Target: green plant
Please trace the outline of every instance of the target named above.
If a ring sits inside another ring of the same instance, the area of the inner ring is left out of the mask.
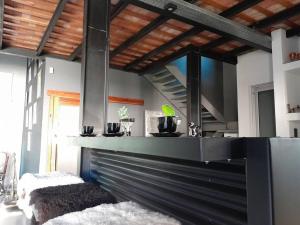
[[[175,111],[173,107],[169,105],[165,104],[166,105],[162,105],[162,111],[165,117],[166,116],[175,116]]]

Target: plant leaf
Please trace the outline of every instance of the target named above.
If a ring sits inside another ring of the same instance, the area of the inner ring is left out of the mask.
[[[169,105],[165,104],[166,105],[162,105],[162,111],[165,117],[166,116],[175,116],[175,111],[173,107]]]

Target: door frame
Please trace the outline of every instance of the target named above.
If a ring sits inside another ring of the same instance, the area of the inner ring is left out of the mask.
[[[259,92],[274,90],[274,84],[273,82],[270,82],[266,83],[255,85],[251,87],[251,98],[252,102],[251,103],[253,107],[252,106],[251,119],[251,128],[256,137],[260,137],[259,115],[259,107],[258,96]]]

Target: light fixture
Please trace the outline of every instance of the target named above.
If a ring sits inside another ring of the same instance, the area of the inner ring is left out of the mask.
[[[177,6],[176,5],[172,3],[169,3],[165,5],[165,10],[167,10],[169,12],[174,12],[177,8]]]

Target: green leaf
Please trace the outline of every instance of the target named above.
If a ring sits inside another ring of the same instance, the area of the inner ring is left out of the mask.
[[[167,105],[162,105],[162,111],[165,117],[166,116],[175,116],[175,111],[173,107],[169,105],[165,104]]]

